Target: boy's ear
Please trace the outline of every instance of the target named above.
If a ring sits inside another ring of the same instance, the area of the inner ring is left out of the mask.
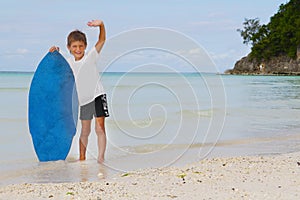
[[[67,49],[69,50],[69,53],[71,53],[70,47],[71,46],[67,45]]]

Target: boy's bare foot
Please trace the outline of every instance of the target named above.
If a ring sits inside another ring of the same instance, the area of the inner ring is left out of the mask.
[[[99,164],[103,164],[104,162],[104,158],[98,158],[97,161]]]

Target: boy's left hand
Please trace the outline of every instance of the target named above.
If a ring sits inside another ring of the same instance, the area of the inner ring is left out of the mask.
[[[103,24],[103,21],[101,20],[91,20],[93,21],[89,21],[87,24],[88,26],[93,27],[99,26]]]

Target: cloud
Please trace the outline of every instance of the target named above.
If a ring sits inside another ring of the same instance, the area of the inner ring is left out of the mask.
[[[222,19],[224,20],[212,20],[194,21],[193,21],[188,24],[194,28],[204,30],[208,30],[210,31],[215,30],[213,31],[219,30],[217,31],[224,30],[235,30],[237,26],[236,22],[232,21],[234,20],[226,19]]]
[[[6,51],[1,53],[0,56],[5,56],[3,57],[11,58],[17,56],[23,56],[29,53],[29,50],[24,48],[19,48],[13,51]]]
[[[220,17],[224,18],[226,15],[226,13],[222,12],[212,12],[208,14],[208,17],[211,18],[222,18]]]
[[[16,51],[17,54],[26,54],[30,51],[28,49],[20,48],[19,47]]]
[[[224,59],[233,58],[236,52],[234,51],[236,50],[230,50],[225,52],[219,53],[210,52],[211,57],[215,60]]]

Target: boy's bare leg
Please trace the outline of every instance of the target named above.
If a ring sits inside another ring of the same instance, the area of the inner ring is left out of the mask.
[[[105,117],[97,117],[96,120],[95,126],[95,130],[97,135],[98,141],[98,159],[97,159],[99,163],[103,163],[104,162],[104,158],[106,147],[106,140],[105,123]]]
[[[91,120],[81,120],[82,127],[81,129],[81,133],[79,141],[79,144],[80,156],[79,160],[85,160],[86,158],[86,150],[88,142],[88,138],[90,134],[91,128]]]

